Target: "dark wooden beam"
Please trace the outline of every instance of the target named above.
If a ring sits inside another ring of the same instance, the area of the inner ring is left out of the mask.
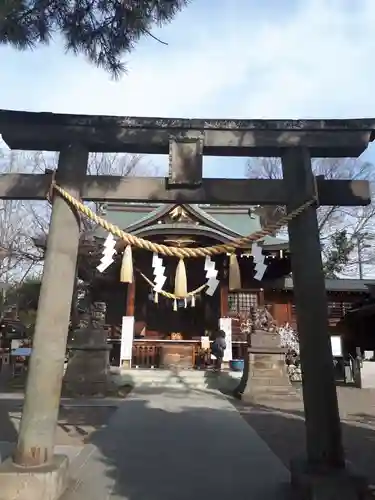
[[[147,178],[108,176],[86,176],[82,193],[82,199],[88,201],[126,202],[177,203],[207,203],[228,205],[232,204],[241,205],[282,205],[286,203],[285,185],[283,179],[224,179],[204,178],[200,186],[189,189],[169,186],[167,178]],[[364,206],[371,203],[371,195],[368,181],[358,180],[325,180],[319,177],[317,181],[320,205],[353,206]],[[51,182],[51,174],[1,174],[0,179],[0,199],[14,199],[37,200],[45,199]]]
[[[368,142],[373,140],[375,125],[375,119],[351,120],[235,120],[143,118],[53,114],[49,113],[37,113],[0,110],[0,132],[11,149],[59,151],[66,142],[81,140],[93,152],[122,152],[146,154],[168,154],[170,138],[187,140],[198,135],[203,138],[203,155],[248,157],[255,156],[280,156],[285,148],[301,146],[309,148],[311,156],[320,157],[357,157],[367,148]]]

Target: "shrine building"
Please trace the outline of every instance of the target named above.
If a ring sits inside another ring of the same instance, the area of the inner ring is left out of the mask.
[[[168,352],[176,355],[184,367],[197,367],[201,361],[201,336],[213,337],[221,324],[221,318],[230,318],[230,333],[227,326],[227,337],[231,345],[229,353],[231,359],[244,359],[246,351],[246,333],[241,332],[239,317],[248,317],[252,306],[266,306],[278,325],[288,323],[295,326],[296,318],[293,294],[293,284],[287,235],[283,237],[267,236],[259,242],[266,266],[262,279],[256,279],[255,264],[251,255],[251,245],[238,252],[242,288],[230,290],[228,275],[229,256],[213,256],[217,272],[218,285],[212,296],[204,289],[195,295],[193,300],[172,300],[154,292],[151,285],[153,281],[152,252],[133,248],[134,280],[131,284],[120,283],[121,250],[111,266],[102,273],[96,270],[107,234],[101,229],[97,229],[81,241],[78,264],[79,277],[86,282],[90,282],[94,299],[104,301],[107,305],[106,321],[108,332],[108,342],[112,345],[111,362],[117,366],[144,368],[159,368],[165,366],[163,353]],[[230,242],[237,238],[262,230],[262,219],[254,207],[206,205],[163,205],[132,203],[109,203],[102,207],[102,217],[129,233],[153,242],[182,248],[207,246]],[[326,279],[331,334],[342,334],[346,352],[354,353],[359,341],[342,324],[342,319],[349,310],[368,295],[368,281],[352,279]],[[204,258],[186,259],[187,278],[189,291],[199,288],[207,282]],[[166,279],[163,289],[173,293],[176,268],[178,259],[163,257]],[[131,340],[122,333],[125,328],[134,330]],[[363,348],[373,349],[372,342],[365,338]],[[135,318],[129,324],[124,318]]]

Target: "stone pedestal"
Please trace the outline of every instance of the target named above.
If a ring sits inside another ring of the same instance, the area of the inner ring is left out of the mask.
[[[251,344],[248,350],[248,359],[245,366],[243,377],[236,391],[237,395],[243,400],[247,402],[255,403],[262,400],[296,395],[286,371],[285,356],[285,349],[280,347],[280,338],[277,332],[272,332],[261,330],[256,330],[251,336]]]
[[[10,457],[0,465],[0,500],[58,500],[62,495],[68,486],[69,478],[69,462],[67,457],[62,455],[57,455],[53,457],[52,462],[40,467],[21,467],[14,464]]]
[[[115,389],[110,381],[109,366],[109,355],[110,347],[107,343],[107,334],[104,328],[105,308],[105,303],[95,303],[88,312],[84,314],[81,320],[79,329],[74,334],[74,338],[70,347],[72,352],[67,367],[63,382],[63,391],[64,395],[88,396],[100,395],[104,395],[110,390]]]
[[[291,485],[292,499],[301,500],[364,500],[372,497],[369,492],[367,481],[362,477],[352,473],[346,468],[330,468],[314,467],[310,465],[304,460],[299,459],[292,461],[290,469],[291,475]]]

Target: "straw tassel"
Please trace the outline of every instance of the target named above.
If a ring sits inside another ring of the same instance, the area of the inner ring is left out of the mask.
[[[184,261],[184,259],[180,258],[180,259],[177,266],[175,278],[175,288],[174,295],[181,298],[186,297],[188,292],[187,289],[187,280],[186,269]]]
[[[173,304],[173,311],[177,311],[177,301],[178,300],[174,299]]]
[[[191,298],[191,307],[195,307],[195,295],[192,295]]]
[[[120,274],[120,281],[123,283],[132,283],[133,281],[133,266],[132,249],[130,245],[127,245],[124,251],[123,256]]]
[[[158,292],[155,292],[154,295],[154,303],[157,304],[158,302]]]
[[[236,254],[232,253],[229,258],[229,290],[236,290],[241,289],[241,280],[240,269],[238,259]]]

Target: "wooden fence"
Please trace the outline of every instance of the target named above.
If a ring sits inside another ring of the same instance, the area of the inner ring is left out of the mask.
[[[161,363],[161,353],[163,345],[163,342],[141,341],[135,340],[133,345],[132,360],[132,366],[140,368],[159,368]],[[209,363],[209,355],[202,353],[200,343],[191,343],[194,347],[193,360],[193,364],[194,368],[205,368]],[[247,347],[246,343],[236,342],[232,344],[233,359],[244,359],[247,351]]]

